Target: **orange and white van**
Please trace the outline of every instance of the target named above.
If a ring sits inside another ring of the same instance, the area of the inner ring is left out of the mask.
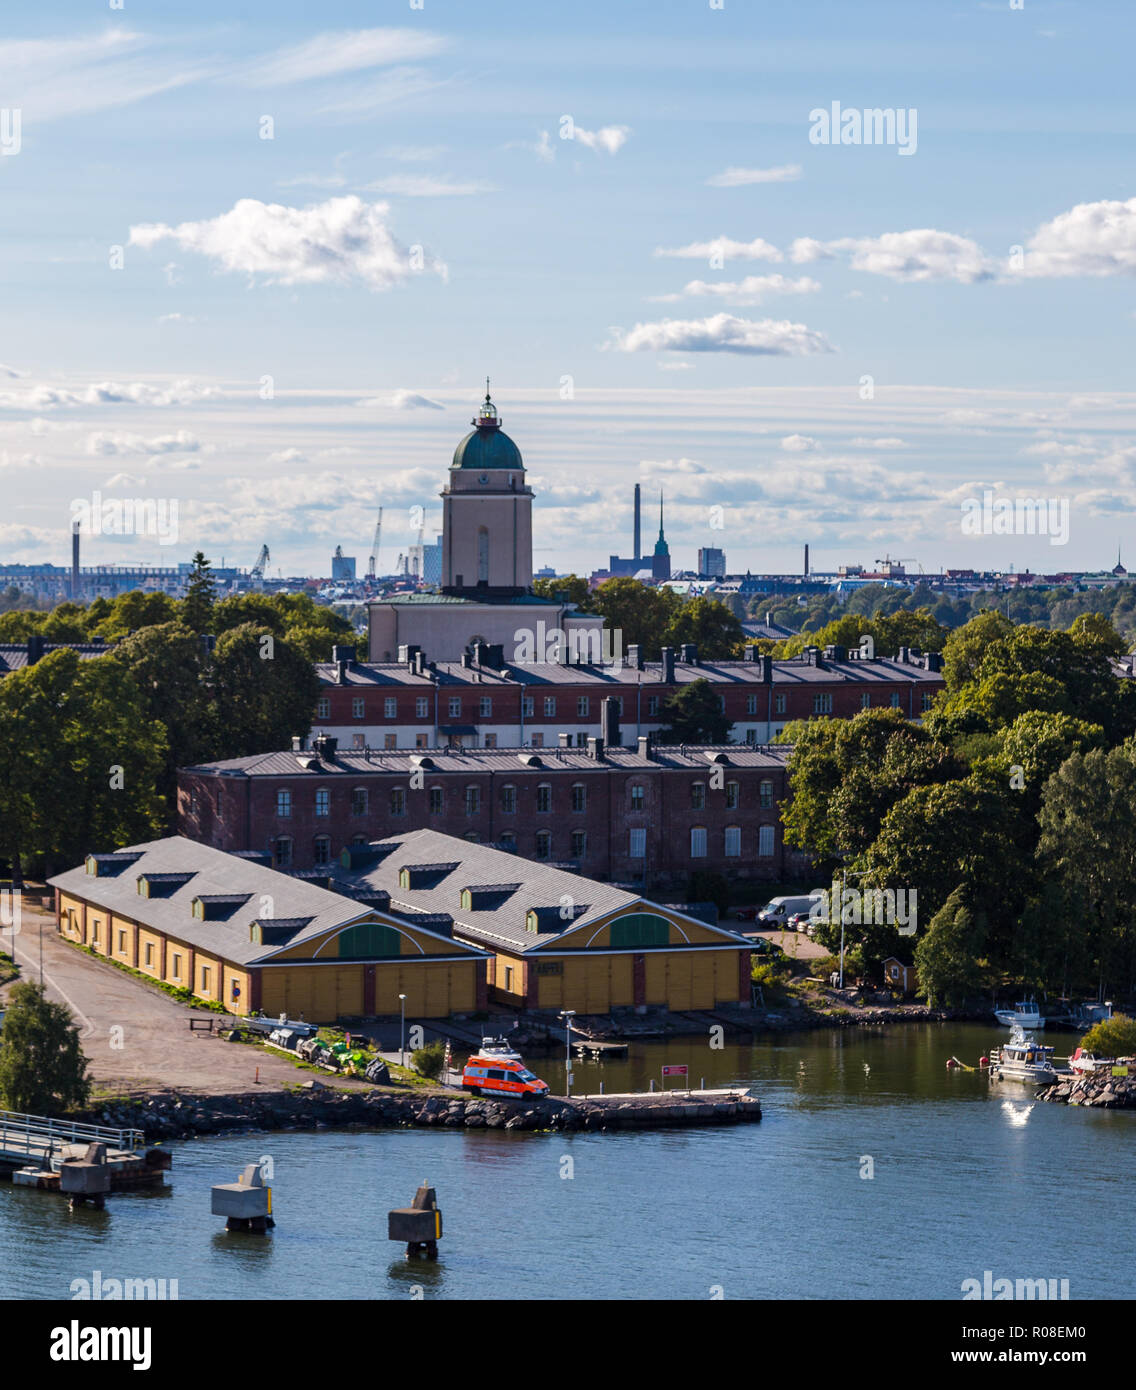
[[[462,1087],[474,1095],[501,1095],[523,1097],[543,1097],[549,1094],[549,1085],[528,1070],[520,1060],[513,1060],[494,1055],[486,1056],[476,1054],[467,1061],[462,1074]]]

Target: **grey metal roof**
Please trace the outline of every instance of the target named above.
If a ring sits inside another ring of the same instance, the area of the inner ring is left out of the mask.
[[[425,691],[437,686],[444,690],[516,685],[541,688],[562,685],[590,686],[623,690],[627,687],[664,685],[662,663],[646,662],[641,670],[625,662],[622,666],[544,662],[528,665],[508,662],[500,668],[439,661],[421,675],[404,663],[354,662],[345,669],[345,686],[418,686]],[[773,686],[820,682],[839,684],[942,682],[942,674],[913,663],[889,659],[835,661],[827,659],[818,667],[798,657],[772,661]],[[682,685],[702,678],[713,684],[764,685],[761,662],[731,660],[684,663],[675,656],[674,683]],[[339,685],[335,663],[317,663],[316,672],[323,686]]]
[[[526,951],[542,948],[587,920],[644,902],[643,895],[487,846],[457,839],[432,830],[420,830],[375,842],[393,849],[378,864],[354,870],[338,869],[336,875],[345,885],[378,887],[391,892],[391,912],[444,912],[452,916],[454,934],[490,948],[506,946]],[[399,883],[399,868],[448,855],[458,863],[428,887],[403,889]],[[516,889],[507,895],[499,895],[485,908],[461,906],[462,890],[478,883]],[[539,931],[529,931],[525,925],[528,911],[538,912]],[[723,930],[727,942],[737,934]]]
[[[348,897],[178,835],[129,848],[138,858],[135,864],[113,876],[89,876],[81,866],[50,878],[52,887],[175,937],[193,947],[219,954],[235,964],[249,964],[271,957],[284,947],[299,944],[332,928],[370,917],[374,910]],[[137,878],[141,872],[191,874],[173,892],[157,898],[143,896],[137,892]],[[217,904],[242,894],[248,904],[219,919],[203,920],[192,915],[192,901],[201,896]],[[274,938],[270,949],[251,940],[250,928],[254,921],[262,921]]]
[[[395,773],[408,776],[422,766],[432,773],[452,775],[519,772],[533,765],[554,775],[608,769],[624,772],[657,768],[705,770],[716,756],[723,753],[732,767],[783,770],[792,751],[791,745],[752,746],[744,744],[686,746],[655,745],[649,758],[630,747],[607,748],[602,762],[593,758],[583,749],[483,749],[429,750],[429,764],[422,764],[423,750],[344,750],[322,759],[314,759],[312,754],[281,751],[192,766],[181,770],[228,776],[277,777],[338,775],[356,777],[369,773]]]

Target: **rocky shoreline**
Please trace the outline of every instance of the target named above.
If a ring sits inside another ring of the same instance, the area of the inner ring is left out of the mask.
[[[1099,1075],[1090,1075],[1065,1079],[1039,1090],[1038,1098],[1045,1102],[1113,1109],[1136,1108],[1136,1077],[1114,1077],[1109,1073]]]
[[[139,1128],[150,1142],[232,1132],[313,1129],[337,1127],[376,1128],[427,1127],[537,1131],[598,1131],[749,1122],[761,1120],[760,1102],[742,1092],[675,1093],[562,1100],[553,1098],[531,1104],[466,1097],[454,1091],[402,1094],[385,1091],[345,1091],[316,1082],[291,1091],[210,1096],[168,1091],[106,1104],[78,1117],[98,1124]]]

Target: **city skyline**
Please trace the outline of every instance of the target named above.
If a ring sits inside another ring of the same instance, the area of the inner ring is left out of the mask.
[[[1123,292],[1136,262],[1136,202],[1117,173],[1125,124],[1098,103],[1102,88],[1122,93],[1125,8],[963,4],[934,17],[880,4],[868,18],[822,3],[801,20],[744,6],[547,13],[505,3],[492,24],[454,4],[425,7],[340,5],[332,28],[290,10],[254,26],[209,3],[193,14],[93,17],[84,5],[63,5],[71,35],[47,39],[33,12],[14,17],[3,45],[6,232],[0,282],[20,335],[3,346],[0,373],[0,563],[68,562],[69,506],[99,493],[177,500],[181,530],[176,546],[146,536],[86,538],[84,563],[169,563],[197,551],[248,567],[265,543],[283,574],[324,573],[336,544],[365,561],[378,506],[384,507],[384,569],[417,538],[411,508],[425,505],[432,530],[448,462],[490,374],[505,425],[522,450],[536,494],[535,565],[588,571],[629,550],[631,487],[667,492],[667,536],[677,568],[691,568],[699,546],[725,548],[732,572],[795,572],[807,541],[817,570],[903,555],[927,569],[1077,571],[1112,565],[1131,515],[1136,393],[1124,389],[1134,310]],[[987,488],[1009,496],[1064,499],[1069,538],[965,535],[962,504]],[[821,144],[829,113],[895,112],[892,144]],[[979,92],[959,76],[962,53],[981,52]]]

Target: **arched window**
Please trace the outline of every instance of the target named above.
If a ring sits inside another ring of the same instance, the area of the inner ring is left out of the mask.
[[[489,577],[489,534],[486,527],[481,527],[478,532],[477,553],[478,575],[478,581],[488,583]]]
[[[572,812],[579,813],[586,811],[586,804],[587,794],[586,785],[581,783],[572,784],[571,792],[572,802]]]
[[[772,857],[775,852],[775,827],[770,824],[764,824],[759,827],[758,842],[758,857]]]
[[[500,794],[500,808],[503,814],[514,814],[516,811],[516,787],[511,784],[506,784],[501,787]]]
[[[327,817],[330,813],[330,791],[325,788],[316,791],[315,798],[315,815],[318,817]]]
[[[317,865],[325,865],[329,863],[331,858],[331,840],[329,835],[320,835],[315,838],[313,848],[313,862]]]
[[[290,866],[292,862],[292,840],[288,837],[278,837],[274,843],[273,850],[274,863],[277,868],[282,868]]]
[[[729,857],[738,857],[741,853],[741,827],[735,826],[726,826],[724,834],[724,856]]]
[[[737,809],[740,803],[740,784],[736,780],[732,780],[726,783],[725,791],[726,795],[726,809]]]
[[[366,788],[357,787],[352,789],[351,796],[351,815],[356,816],[362,816],[367,814],[368,808],[368,792]]]
[[[759,806],[767,809],[772,807],[774,803],[773,796],[773,783],[769,780],[762,780],[759,785]]]
[[[499,847],[504,852],[516,853],[516,837],[514,833],[510,831],[506,831],[500,836]]]
[[[651,913],[632,913],[614,920],[610,927],[611,945],[613,949],[668,945],[671,925],[666,919]]]
[[[276,813],[278,817],[287,818],[291,816],[291,790],[283,789],[277,792],[276,797]]]
[[[480,812],[481,802],[481,790],[479,786],[475,785],[470,785],[465,788],[465,811],[467,815],[475,815]]]
[[[705,826],[693,826],[690,833],[690,853],[692,858],[706,857],[707,851],[707,831]]]
[[[536,811],[539,813],[550,813],[552,809],[552,789],[551,784],[539,784],[537,788],[536,797]]]
[[[541,860],[548,860],[551,856],[552,837],[550,832],[546,830],[542,830],[537,833],[536,838],[536,859]]]
[[[586,831],[573,831],[571,838],[571,857],[574,859],[581,859],[586,855],[587,841]]]

